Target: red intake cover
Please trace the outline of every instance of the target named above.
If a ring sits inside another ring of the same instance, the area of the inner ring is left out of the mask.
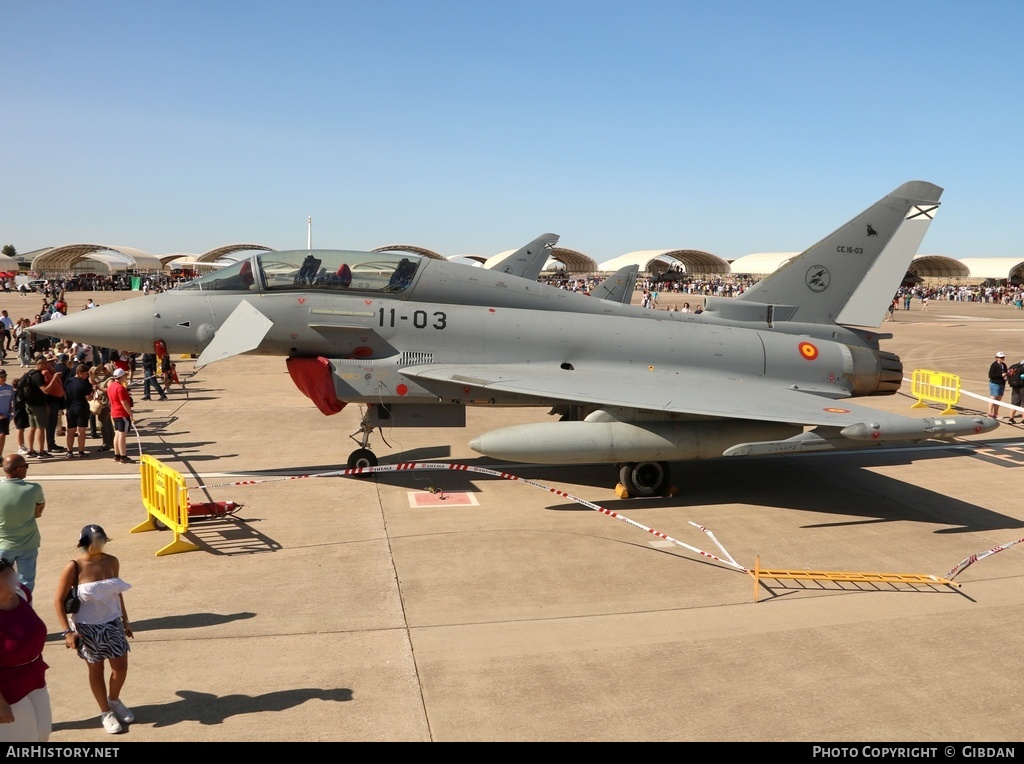
[[[324,415],[332,415],[341,411],[347,404],[336,397],[332,374],[328,360],[322,357],[315,358],[288,358],[286,362],[289,374],[296,387],[313,402]]]

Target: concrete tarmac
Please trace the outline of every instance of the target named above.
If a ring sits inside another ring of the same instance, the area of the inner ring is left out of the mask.
[[[189,537],[201,551],[156,557],[169,532],[128,533],[143,520],[138,469],[95,453],[84,459],[33,461],[27,479],[41,482],[47,495],[35,604],[52,632],[45,653],[54,720],[51,742],[208,741],[1017,741],[1023,738],[1022,689],[1013,666],[1024,649],[1024,543],[976,563],[958,577],[963,587],[770,583],[755,598],[752,578],[535,486],[464,472],[401,472],[366,478],[302,477],[343,468],[358,424],[358,405],[326,418],[292,385],[281,358],[240,357],[193,372],[191,361],[177,362],[186,389],[170,391],[170,400],[144,402],[135,386],[139,437],[131,436],[131,456],[148,453],[190,477],[190,499],[244,503],[237,517],[193,522]],[[792,569],[944,574],[966,556],[1024,537],[1024,508],[1016,469],[1024,467],[1024,430],[1005,424],[992,433],[956,444],[797,457],[742,459],[672,465],[677,497],[618,501],[614,468],[500,465],[505,470],[594,502],[687,543],[718,553],[691,521],[709,528],[741,565]],[[131,590],[124,596],[135,631],[124,698],[138,719],[118,737],[103,732],[82,661],[63,647],[52,602],[57,579],[87,522],[104,526]],[[986,371],[996,350],[1024,358],[1024,315],[1011,307],[931,301],[926,313],[916,305],[879,329],[896,335],[882,346],[900,354],[907,370],[926,368],[961,374],[965,391],[986,393]],[[545,409],[470,409],[466,430],[386,431],[370,442],[384,464],[423,459],[495,467],[466,446],[473,435],[503,425],[548,419]],[[899,395],[860,402],[911,415],[913,399]],[[5,298],[12,315],[35,313],[36,298]],[[69,300],[74,311],[91,296],[109,302],[110,294],[77,293]],[[965,396],[964,408],[984,411],[984,404]]]

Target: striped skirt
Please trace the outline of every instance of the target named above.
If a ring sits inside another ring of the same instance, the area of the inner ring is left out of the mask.
[[[79,656],[89,663],[97,663],[107,659],[120,657],[126,655],[130,650],[121,619],[120,618],[101,624],[75,624],[75,630],[80,638],[77,652]]]

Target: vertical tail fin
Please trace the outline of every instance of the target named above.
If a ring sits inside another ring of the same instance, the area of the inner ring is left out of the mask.
[[[924,181],[912,181],[902,185],[878,202],[741,295],[738,299],[760,303],[795,306],[796,311],[791,320],[806,323],[845,323],[867,326],[879,326],[887,307],[902,281],[939,204],[942,188]]]
[[[639,266],[634,264],[625,266],[608,277],[603,281],[592,291],[591,296],[610,301],[625,304],[629,304],[635,287]]]
[[[551,251],[559,239],[558,235],[549,233],[542,235],[523,247],[500,258],[488,262],[485,267],[492,270],[532,280],[537,279],[551,255]]]

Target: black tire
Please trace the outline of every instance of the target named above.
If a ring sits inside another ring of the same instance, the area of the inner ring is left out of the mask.
[[[348,459],[348,467],[352,469],[357,468],[367,468],[377,466],[378,462],[376,455],[369,449],[360,448],[352,452]]]
[[[659,495],[666,489],[669,479],[669,468],[667,462],[642,462],[638,463],[628,463],[621,466],[619,472],[619,479],[630,496],[645,497]]]

